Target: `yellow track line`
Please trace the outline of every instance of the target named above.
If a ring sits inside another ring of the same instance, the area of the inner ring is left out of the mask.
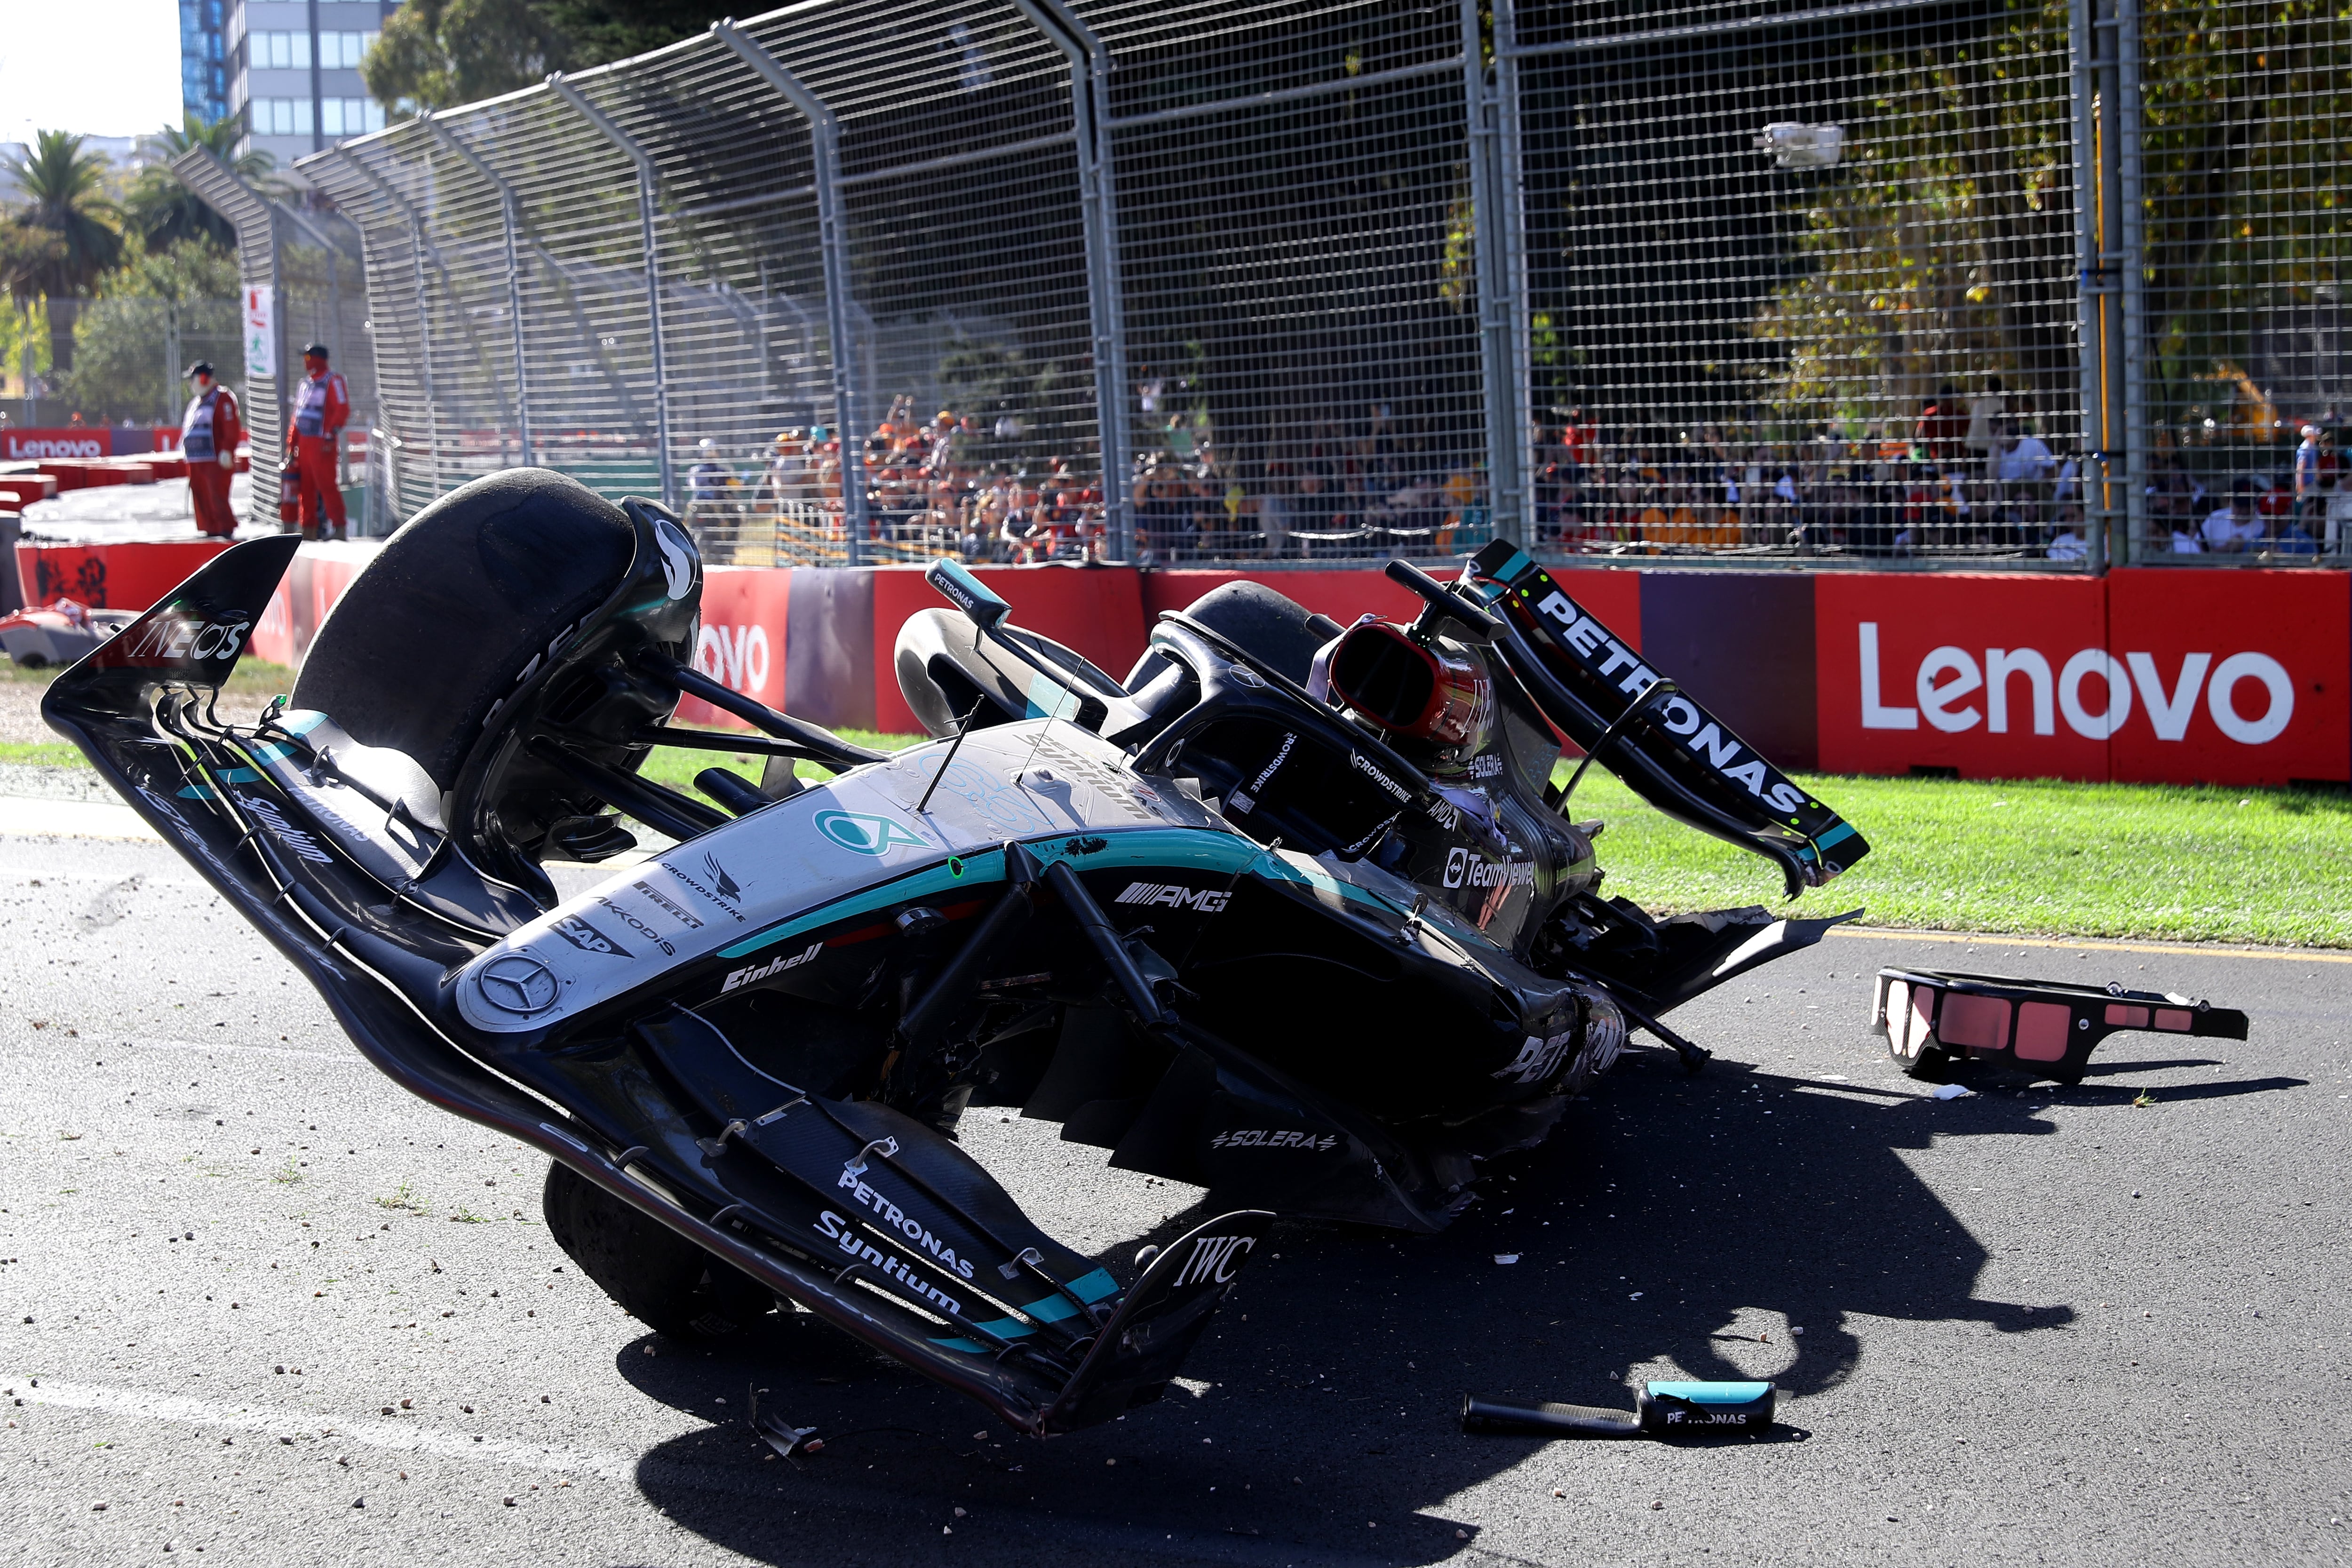
[[[1997,934],[1870,929],[1849,925],[1833,928],[1832,934],[1844,938],[1931,942],[1961,942],[1979,945],[2036,947],[2155,954],[2343,963],[2352,963],[2352,952],[2178,943],[2135,943],[2091,939],[2069,941]]]

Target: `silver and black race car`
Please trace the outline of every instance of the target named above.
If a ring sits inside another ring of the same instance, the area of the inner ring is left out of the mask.
[[[1792,895],[1854,864],[1865,843],[1507,544],[1488,548],[1450,584],[1391,564],[1423,605],[1412,622],[1336,624],[1255,583],[1233,583],[1162,618],[1124,681],[1009,620],[1006,603],[954,563],[929,573],[949,606],[914,616],[896,641],[897,679],[934,740],[880,754],[736,693],[694,668],[702,569],[686,531],[657,504],[612,504],[552,472],[522,469],[476,481],[394,533],[319,630],[294,691],[249,730],[220,722],[212,704],[295,553],[290,535],[233,547],[52,684],[44,710],[145,818],[306,974],[370,1061],[413,1092],[548,1153],[546,1218],[563,1248],[622,1306],[664,1333],[725,1334],[786,1298],[1036,1434],[1095,1424],[1158,1396],[1270,1224],[1284,1215],[1434,1231],[1471,1202],[1485,1163],[1539,1142],[1640,1029],[1698,1064],[1664,1014],[1833,925],[1738,909],[1663,920],[1602,890],[1594,837],[1552,774],[1570,745],[1674,816],[1776,860]],[[1205,1222],[1147,1259],[1089,1258],[1045,1236],[956,1139],[971,1105],[1016,1108],[1123,1167],[1206,1188]],[[768,754],[762,783],[711,769],[697,799],[639,774],[655,745]],[[682,730],[671,719],[686,694],[740,718],[756,734]],[[564,899],[546,865],[612,862],[610,877]],[[641,853],[629,822],[664,836]]]

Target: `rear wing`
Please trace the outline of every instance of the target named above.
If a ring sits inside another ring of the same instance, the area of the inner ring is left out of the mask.
[[[1642,707],[1664,677],[1566,594],[1553,578],[1516,545],[1499,540],[1480,552],[1465,573],[1464,586],[1504,622],[1505,631],[1495,646],[1554,726],[1666,816],[1773,860],[1781,867],[1789,896],[1829,881],[1868,852],[1866,840],[1826,805],[1810,796],[1695,700],[1678,691]]]

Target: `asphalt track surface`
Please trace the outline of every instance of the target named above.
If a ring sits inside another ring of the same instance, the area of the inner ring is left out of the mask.
[[[312,994],[170,853],[152,844],[6,835],[0,820],[0,1561],[34,1563],[2344,1563],[2352,1547],[2352,1407],[2347,957],[1842,935],[1684,1009],[1675,1022],[1717,1054],[1700,1077],[1641,1051],[1447,1235],[1416,1239],[1292,1226],[1278,1231],[1165,1402],[1050,1443],[1024,1439],[799,1314],[714,1352],[647,1335],[571,1270],[539,1221],[540,1158],[413,1100],[362,1064]],[[1887,962],[2124,982],[2246,1007],[2250,1043],[2116,1036],[2076,1090],[1971,1077],[1978,1095],[1939,1103],[1892,1070],[1864,1025],[1867,973]],[[1792,1394],[1772,1436],[1682,1446],[1464,1437],[1454,1418],[1464,1391],[1623,1405],[1643,1376],[1771,1376]],[[989,1111],[969,1139],[1048,1227],[1108,1258],[1182,1224],[1193,1193],[1103,1169],[1100,1153]],[[750,1396],[835,1438],[821,1458],[771,1459],[744,1425]]]

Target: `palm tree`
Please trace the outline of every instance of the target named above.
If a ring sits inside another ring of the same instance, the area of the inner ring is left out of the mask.
[[[234,115],[208,123],[191,113],[179,127],[167,126],[145,140],[145,150],[153,161],[139,170],[125,204],[129,226],[142,237],[150,251],[160,251],[184,239],[208,238],[226,247],[235,245],[235,226],[204,203],[173,173],[168,161],[190,150],[203,148],[247,184],[258,184],[274,169],[274,158],[258,150],[239,156],[235,148],[243,128]]]
[[[11,221],[23,233],[0,247],[8,263],[5,288],[20,305],[47,298],[54,373],[61,374],[71,367],[73,326],[78,300],[119,258],[124,247],[114,205],[102,193],[107,163],[100,154],[82,153],[83,138],[64,132],[42,131],[29,154],[7,160],[5,167],[27,202]]]

